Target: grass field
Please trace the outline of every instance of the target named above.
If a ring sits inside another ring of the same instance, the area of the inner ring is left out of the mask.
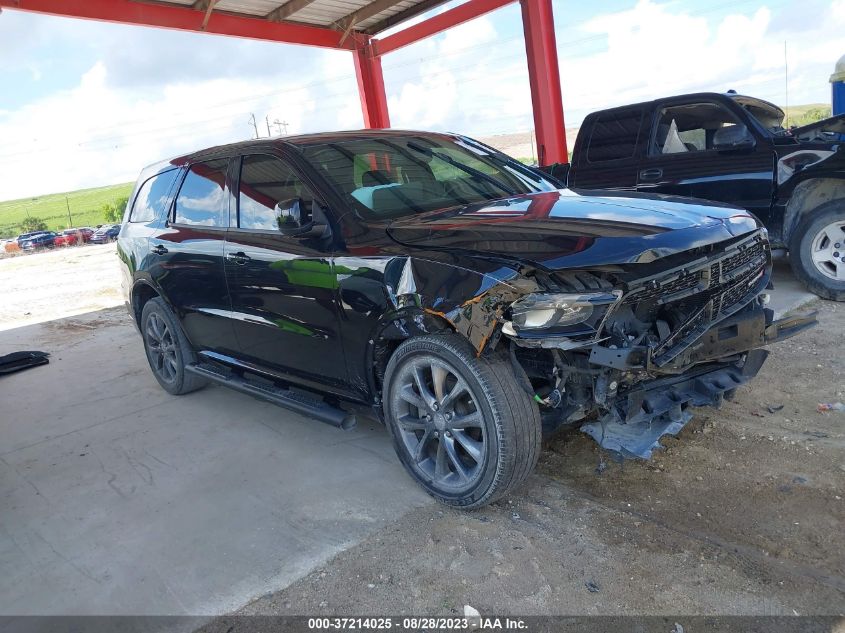
[[[23,199],[0,202],[0,237],[10,237],[21,233],[20,223],[28,216],[37,217],[45,221],[51,231],[69,227],[68,210],[69,206],[73,226],[89,226],[105,223],[105,217],[101,209],[104,204],[114,203],[119,199],[130,195],[133,183],[126,183],[64,193],[52,194]]]

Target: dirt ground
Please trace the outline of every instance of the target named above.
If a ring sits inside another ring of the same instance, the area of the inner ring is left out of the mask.
[[[845,412],[817,412],[819,402],[845,402],[844,305],[818,301],[820,327],[774,347],[760,375],[720,410],[701,409],[677,439],[663,440],[667,448],[652,461],[616,463],[601,455],[591,439],[577,432],[558,436],[546,444],[536,472],[514,495],[483,510],[467,513],[433,505],[414,510],[283,590],[259,598],[238,611],[244,614],[462,614],[466,604],[484,613],[534,614],[843,615],[845,604]],[[0,330],[120,304],[115,247],[107,244],[0,260]],[[208,631],[229,629],[222,620],[209,624]]]
[[[120,294],[120,276],[115,244],[73,246],[0,259],[0,331],[31,324],[89,312],[122,304],[123,300]]]
[[[598,475],[599,451],[591,439],[576,432],[548,442],[535,475],[516,494],[481,511],[465,513],[438,506],[420,508],[281,592],[263,597],[241,609],[240,614],[457,614],[468,604],[484,613],[535,614],[842,615],[845,608],[845,412],[818,413],[818,403],[845,400],[844,365],[842,351],[845,311],[841,305],[818,301],[821,327],[777,346],[758,377],[720,410],[701,409],[677,439],[663,440],[667,448],[652,462],[611,463]]]

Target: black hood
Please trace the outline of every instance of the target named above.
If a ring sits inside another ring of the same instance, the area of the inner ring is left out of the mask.
[[[392,222],[387,229],[390,238],[403,245],[423,249],[439,249],[519,260],[553,270],[567,267],[650,262],[675,253],[726,240],[758,229],[758,222],[744,210],[729,206],[675,197],[615,192],[590,191],[588,196],[572,189],[513,197],[497,201],[403,218]]]

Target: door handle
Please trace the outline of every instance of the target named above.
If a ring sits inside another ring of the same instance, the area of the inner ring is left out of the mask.
[[[659,168],[648,168],[640,171],[639,175],[641,180],[657,180],[662,177],[663,171]]]
[[[168,253],[168,249],[162,245],[160,244],[152,248],[151,252],[157,255],[163,255],[167,253]]]
[[[243,252],[241,251],[234,253],[227,253],[226,256],[227,261],[240,265],[246,264],[251,258]]]

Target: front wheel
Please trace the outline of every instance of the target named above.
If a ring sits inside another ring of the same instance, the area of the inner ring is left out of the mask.
[[[455,335],[435,335],[410,339],[399,346],[391,358],[385,374],[384,405],[385,418],[399,459],[411,476],[434,498],[448,505],[469,509],[483,506],[506,494],[528,476],[536,465],[541,443],[541,421],[537,406],[519,386],[510,364],[504,359],[479,358],[464,340]]]
[[[186,371],[185,366],[197,360],[175,317],[162,299],[153,297],[143,307],[141,319],[141,329],[146,355],[153,374],[163,389],[174,395],[186,394],[204,387],[208,382],[201,377]]]
[[[790,262],[796,276],[812,291],[823,298],[839,301],[845,301],[845,200],[836,200],[822,205],[802,219],[790,240]]]

